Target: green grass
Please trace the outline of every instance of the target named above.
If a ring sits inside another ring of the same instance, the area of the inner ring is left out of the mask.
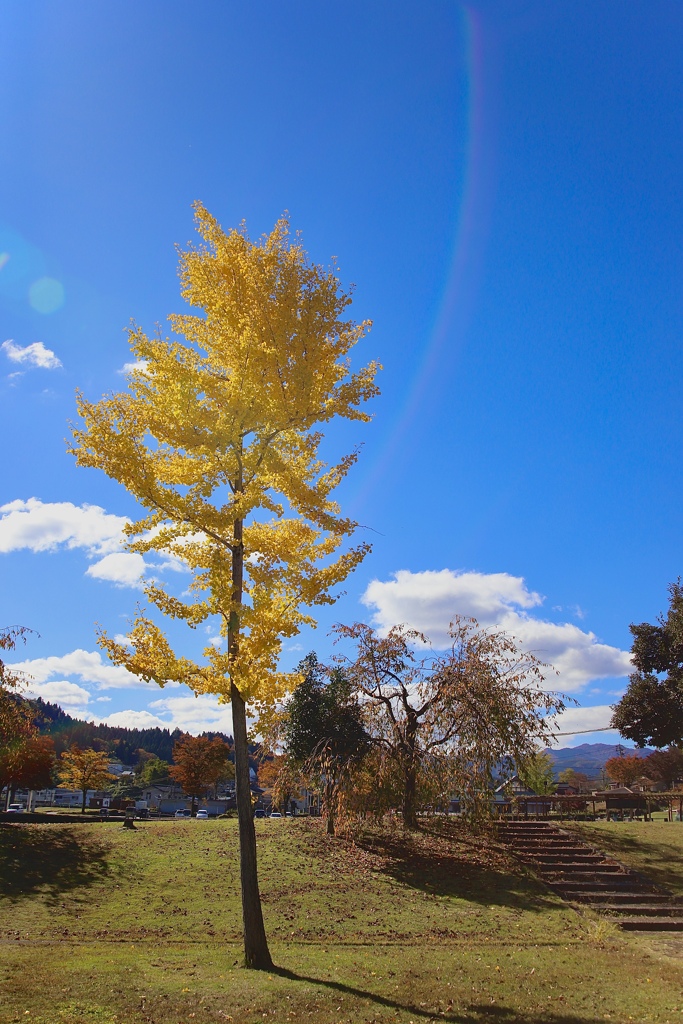
[[[653,881],[679,895],[683,895],[683,823],[658,821],[649,822],[611,822],[579,823],[571,826],[588,842],[607,852],[623,863],[646,875]]]
[[[133,833],[111,824],[0,825],[0,1021],[42,1024],[196,1024],[202,1022],[322,1024],[425,1021],[584,1024],[606,1021],[683,1021],[683,964],[672,957],[656,956],[642,939],[618,933],[590,914],[581,918],[510,861],[494,841],[475,836],[456,824],[436,823],[411,836],[399,828],[366,830],[355,839],[326,837],[318,821],[257,821],[264,915],[277,970],[266,974],[242,969],[236,822],[142,822]]]

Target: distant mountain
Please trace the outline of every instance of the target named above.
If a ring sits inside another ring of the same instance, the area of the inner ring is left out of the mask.
[[[590,777],[599,774],[608,759],[618,755],[618,746],[602,743],[584,743],[574,747],[549,749],[546,751],[552,759],[556,773],[569,769],[584,773]],[[622,751],[626,751],[630,755],[634,754],[644,757],[653,752],[653,748],[629,749],[622,746]]]

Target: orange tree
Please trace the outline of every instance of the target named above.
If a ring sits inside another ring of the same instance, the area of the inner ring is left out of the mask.
[[[613,781],[618,783],[623,786],[628,786],[638,778],[644,775],[648,774],[646,761],[643,757],[636,755],[626,755],[609,758],[605,763],[605,770],[607,774]]]
[[[185,733],[174,745],[173,750],[174,763],[169,769],[169,774],[182,788],[184,793],[192,798],[192,814],[196,814],[196,800],[204,795],[222,779],[228,777],[231,766],[228,759],[229,747],[218,736],[211,740],[204,736],[195,737]]]
[[[150,337],[135,327],[129,336],[137,367],[130,373],[128,390],[92,403],[80,397],[78,405],[85,427],[74,431],[73,451],[80,465],[99,468],[127,487],[149,514],[128,528],[129,550],[141,553],[155,551],[181,559],[194,577],[182,601],[154,583],[145,586],[147,597],[163,614],[194,627],[215,616],[226,647],[208,646],[199,662],[176,654],[158,623],[140,611],[123,645],[102,633],[99,641],[113,660],[145,680],[185,682],[197,693],[213,693],[231,702],[234,732],[245,958],[247,966],[265,969],[271,966],[260,901],[249,776],[246,706],[270,709],[299,679],[278,669],[281,642],[315,620],[304,609],[334,601],[334,592],[367,553],[368,545],[340,550],[357,524],[342,516],[332,494],[356,460],[355,451],[330,468],[320,460],[321,427],[336,417],[367,421],[361,404],[376,393],[374,363],[352,373],[349,354],[368,328],[345,318],[350,301],[332,269],[311,264],[300,242],[290,240],[285,219],[255,244],[242,229],[225,232],[201,205],[196,206],[196,222],[204,244],[180,255],[181,293],[193,311],[169,317],[174,338]]]
[[[22,676],[8,667],[2,658],[0,658],[0,755],[7,751],[13,744],[30,735],[36,730],[33,724],[34,714],[31,705],[20,698],[19,691],[26,681]],[[32,632],[25,627],[8,627],[0,629],[0,652],[14,650],[19,641],[26,642],[26,634]]]
[[[258,766],[258,781],[260,786],[270,792],[273,808],[278,809],[284,813],[288,812],[292,798],[300,792],[302,781],[300,772],[291,762],[285,754],[276,754],[268,759],[263,759]]]
[[[17,788],[26,789],[41,789],[50,785],[55,760],[54,743],[50,738],[34,734],[21,737],[0,752],[0,790],[6,786],[8,790],[7,803],[10,803]]]
[[[22,757],[26,762],[25,778],[32,778],[36,774],[28,768],[33,759],[37,749],[31,743],[37,732],[34,709],[29,701],[22,699],[20,691],[27,681],[25,677],[9,668],[0,657],[0,790],[7,786],[9,803],[17,785],[23,784],[20,778]],[[20,641],[25,643],[29,628],[17,627],[0,628],[0,652],[14,650]],[[45,772],[36,775],[42,780],[45,776]]]

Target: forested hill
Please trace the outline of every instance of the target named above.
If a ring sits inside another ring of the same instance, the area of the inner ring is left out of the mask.
[[[137,765],[140,750],[156,756],[168,762],[172,762],[172,749],[175,742],[182,734],[180,729],[171,730],[159,728],[139,729],[96,724],[72,718],[60,707],[38,698],[30,702],[36,712],[36,721],[41,732],[53,738],[57,754],[75,744],[82,748],[91,747],[105,751],[128,765]],[[204,734],[211,739],[216,735],[233,747],[233,737],[219,732],[208,732]]]
[[[619,750],[618,746],[602,743],[584,743],[573,747],[548,749],[547,753],[551,756],[556,773],[569,769],[584,773],[591,776],[600,772],[609,758],[618,756]],[[644,757],[653,752],[653,748],[645,748],[641,750],[627,750],[626,752]]]

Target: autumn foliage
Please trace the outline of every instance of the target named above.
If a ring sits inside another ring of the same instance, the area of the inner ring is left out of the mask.
[[[175,744],[173,750],[174,763],[169,769],[169,774],[192,799],[192,813],[196,812],[196,800],[204,795],[220,781],[234,772],[228,759],[230,750],[227,745],[217,737],[211,740],[204,736],[193,736],[185,733]]]
[[[9,669],[4,660],[0,658],[0,755],[11,745],[35,732],[33,721],[34,715],[29,703],[18,699],[19,690],[26,681],[21,675]],[[0,630],[0,651],[13,651],[21,640],[25,643],[26,635],[30,631],[24,627],[9,627]]]
[[[338,640],[355,644],[355,658],[343,658],[345,673],[362,700],[365,726],[374,750],[373,776],[391,799],[398,788],[404,823],[414,826],[419,806],[443,806],[452,792],[459,792],[462,805],[472,817],[489,814],[489,798],[494,772],[512,772],[516,765],[526,763],[552,735],[552,716],[565,709],[563,695],[543,689],[549,667],[521,649],[518,640],[501,631],[483,628],[474,619],[456,618],[450,627],[451,649],[444,657],[420,653],[429,649],[426,636],[400,625],[381,636],[364,623],[337,627]]]
[[[54,744],[50,738],[33,734],[21,737],[0,751],[0,790],[7,785],[12,792],[16,789],[42,789],[49,786],[55,761]]]
[[[625,755],[609,758],[605,763],[605,770],[608,776],[615,782],[623,786],[627,787],[632,784],[635,780],[647,774],[647,767],[644,758],[637,755]]]
[[[174,651],[161,625],[141,610],[123,644],[102,631],[99,642],[113,660],[144,680],[185,682],[197,693],[215,693],[232,702],[246,958],[248,966],[271,967],[257,885],[256,850],[249,783],[246,701],[270,706],[298,683],[298,676],[278,669],[282,641],[313,622],[310,607],[333,602],[340,586],[367,553],[369,545],[346,546],[357,525],[342,514],[333,494],[358,458],[355,450],[330,467],[321,460],[322,426],[337,417],[366,422],[362,404],[377,393],[374,362],[352,372],[350,354],[370,326],[347,319],[351,296],[342,290],[334,269],[311,264],[299,239],[291,240],[287,220],[279,220],[270,234],[253,243],[243,228],[226,232],[200,203],[194,209],[202,244],[180,254],[181,293],[190,310],[168,317],[174,337],[150,336],[136,326],[129,332],[135,362],[126,391],[92,402],[79,395],[78,407],[84,426],[74,431],[73,450],[79,465],[100,469],[125,486],[148,513],[127,528],[129,551],[177,559],[193,576],[181,599],[154,582],[145,584],[146,597],[164,615],[195,627],[211,619],[225,644],[208,644],[198,662]]]
[[[110,763],[108,754],[90,748],[84,749],[74,746],[62,753],[59,764],[58,773],[60,784],[64,787],[82,791],[82,802],[81,813],[85,812],[87,793],[89,789],[97,790],[105,788],[113,783],[115,778],[110,771]]]

